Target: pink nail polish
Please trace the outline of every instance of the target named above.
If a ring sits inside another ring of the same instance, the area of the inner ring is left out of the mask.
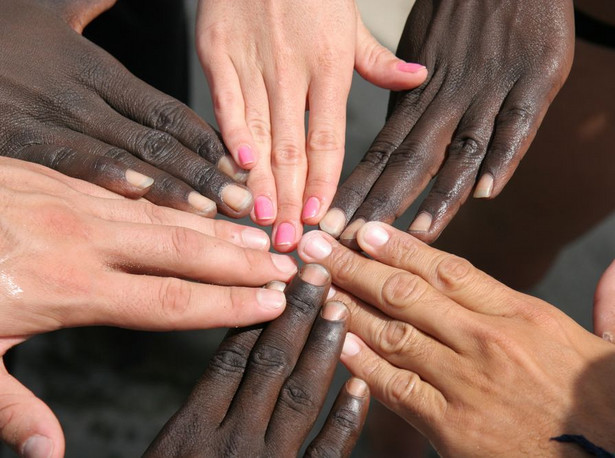
[[[244,145],[239,148],[238,153],[239,160],[241,165],[244,167],[251,164],[255,162],[255,157],[251,147],[249,146]]]
[[[400,62],[397,66],[397,69],[403,72],[410,73],[416,73],[421,70],[425,68],[423,65],[415,63]]]
[[[319,213],[320,209],[320,202],[318,198],[314,197],[310,197],[306,202],[303,209],[302,216],[303,221],[307,219],[314,218]]]
[[[290,245],[294,242],[295,236],[295,229],[293,225],[289,223],[285,222],[278,226],[275,238],[275,246],[285,246]]]
[[[255,216],[258,221],[263,221],[265,222],[273,220],[274,216],[274,212],[273,205],[270,199],[264,196],[259,196],[255,201],[254,208]]]

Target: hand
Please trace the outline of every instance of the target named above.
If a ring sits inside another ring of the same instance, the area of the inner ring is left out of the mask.
[[[286,0],[271,2],[200,0],[197,18],[197,48],[212,94],[217,121],[226,144],[239,165],[250,170],[248,185],[256,198],[252,218],[261,225],[273,225],[274,248],[285,252],[294,250],[301,236],[303,223],[313,225],[318,223],[327,210],[337,187],[343,163],[347,99],[354,67],[367,80],[382,87],[398,90],[413,88],[423,82],[427,73],[424,66],[403,62],[376,41],[366,29],[352,0],[296,2]],[[305,130],[305,111],[309,107],[307,138]]]
[[[237,217],[247,215],[252,207],[253,200],[249,190],[215,167],[214,163],[236,178],[245,178],[245,172],[238,169],[224,148],[216,132],[184,105],[152,88],[132,75],[110,55],[75,32],[66,21],[79,31],[90,18],[102,10],[100,2],[94,2],[91,8],[85,7],[82,1],[47,2],[31,0],[5,0],[0,21],[0,113],[0,155],[36,162],[77,178],[86,180],[128,197],[144,197],[155,203],[208,216],[216,214],[216,203],[226,215]]]
[[[567,77],[573,59],[574,31],[572,0],[518,2],[482,2],[417,0],[408,19],[398,51],[400,57],[425,63],[431,77],[417,90],[392,95],[390,106],[392,111],[386,124],[361,162],[339,189],[328,213],[320,223],[321,229],[342,240],[345,245],[353,246],[357,230],[368,220],[392,222],[408,208],[435,176],[434,184],[420,206],[409,232],[428,243],[434,241],[474,190],[475,198],[492,198],[498,195],[510,178],[532,141],[549,105]]]
[[[300,255],[307,261],[318,260],[330,269],[334,284],[359,298],[336,296],[348,304],[351,311],[351,326],[342,355],[342,361],[354,375],[367,381],[375,397],[422,432],[443,456],[575,456],[576,446],[550,440],[564,434],[583,435],[592,442],[608,450],[615,450],[614,420],[615,400],[611,381],[615,375],[615,347],[586,331],[556,308],[540,300],[514,291],[470,265],[467,261],[434,249],[412,237],[384,224],[372,222],[363,226],[357,235],[358,244],[373,260],[368,259],[342,246],[326,234],[315,232],[306,235],[300,245]]]
[[[330,282],[329,273],[319,265],[306,265],[287,288],[288,306],[280,318],[265,326],[230,331],[210,363],[209,367],[185,404],[167,424],[145,454],[146,457],[249,456],[296,456],[312,427],[323,404],[339,357],[347,327],[348,309],[340,302],[330,302],[319,312]],[[357,440],[367,413],[369,396],[365,382],[352,378],[342,390],[323,428],[308,448],[306,456],[348,456]]]
[[[243,326],[272,319],[282,312],[286,302],[283,292],[254,288],[273,280],[287,281],[296,273],[296,266],[291,258],[266,252],[269,246],[267,234],[262,231],[154,205],[148,202],[129,200],[85,182],[70,178],[39,165],[0,157],[0,332],[0,358],[12,347],[35,335],[63,328],[94,325],[115,326],[147,330],[199,329],[224,326]],[[46,447],[54,452],[41,456],[63,457],[64,442],[60,426],[47,406],[7,373],[0,359],[0,438],[26,457],[33,447]],[[41,437],[41,446],[27,440]]]

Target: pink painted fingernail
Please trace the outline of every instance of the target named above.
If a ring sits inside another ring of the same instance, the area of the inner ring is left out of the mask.
[[[255,156],[251,147],[246,145],[242,145],[238,151],[238,155],[241,166],[245,167],[254,163],[255,161]]]
[[[358,342],[357,337],[350,333],[347,333],[343,346],[342,353],[345,356],[354,356],[360,352],[361,350],[360,344]]]
[[[286,246],[291,245],[294,241],[296,232],[295,231],[295,227],[290,223],[284,222],[279,225],[276,232],[275,241],[275,246]]]
[[[273,220],[274,216],[274,210],[272,201],[267,197],[263,196],[259,196],[255,201],[254,207],[255,217],[259,222],[267,222]]]
[[[416,73],[423,69],[425,69],[425,66],[415,63],[401,62],[397,64],[397,69],[403,72],[410,73]]]
[[[303,209],[302,216],[303,221],[307,219],[313,218],[318,215],[320,210],[321,204],[319,199],[315,197],[310,197],[306,202]]]

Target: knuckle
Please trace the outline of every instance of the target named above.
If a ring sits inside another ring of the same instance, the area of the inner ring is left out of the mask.
[[[178,263],[186,262],[184,261],[190,257],[197,255],[202,251],[201,248],[200,238],[197,232],[187,228],[178,226],[176,227],[171,227],[170,238],[170,248],[169,246],[170,253]]]
[[[220,349],[211,359],[209,365],[209,369],[214,372],[221,375],[243,373],[248,359],[249,352],[246,352],[244,348],[236,346]]]
[[[417,373],[397,371],[388,381],[385,389],[387,398],[395,404],[399,406],[404,406],[409,404],[413,404],[413,398],[415,397],[416,387],[417,383],[421,381]]]
[[[213,96],[213,106],[216,113],[220,114],[224,113],[227,107],[236,107],[239,101],[239,96],[236,92],[229,90],[222,90],[217,92]]]
[[[450,291],[456,291],[472,282],[471,275],[474,268],[470,262],[462,258],[452,255],[444,255],[436,264],[435,272],[438,285],[444,289]]]
[[[343,140],[332,130],[326,129],[311,130],[308,136],[307,146],[308,152],[338,152],[343,151],[344,145]]]
[[[298,383],[290,378],[280,392],[279,402],[286,406],[294,411],[307,415],[317,410],[318,408],[313,397],[309,391],[304,388],[308,385]]]
[[[416,333],[416,328],[407,323],[394,320],[386,322],[382,325],[377,333],[377,341],[380,345],[382,351],[389,355],[402,354],[406,353],[409,348],[414,348],[414,344]]]
[[[166,131],[172,128],[182,126],[186,121],[186,113],[187,107],[181,103],[175,100],[169,100],[163,103],[154,105],[156,106],[152,114],[153,122],[153,128],[162,131]]]
[[[247,123],[249,129],[254,139],[258,142],[262,144],[266,144],[270,143],[271,139],[271,127],[270,123],[263,118],[259,116],[250,117]]]
[[[357,276],[359,268],[358,261],[358,255],[352,251],[343,249],[341,250],[334,250],[330,258],[330,266],[334,270],[337,283],[344,284],[354,281]]]
[[[251,370],[269,377],[277,377],[286,375],[290,366],[290,361],[287,353],[275,345],[267,343],[264,343],[255,348],[250,357],[250,364]]]
[[[78,159],[78,153],[74,150],[70,148],[66,147],[62,147],[55,150],[49,157],[49,167],[55,170],[62,170],[67,168]]]
[[[176,278],[169,277],[163,279],[159,289],[159,301],[161,314],[166,321],[172,323],[179,321],[184,318],[187,311],[190,307],[192,294],[190,283]]]
[[[147,129],[144,133],[140,135],[136,142],[136,149],[144,160],[154,165],[160,165],[166,163],[176,153],[177,143],[175,139],[167,133],[151,129]]]
[[[388,306],[395,309],[403,310],[422,300],[426,292],[426,284],[416,276],[406,272],[398,272],[388,277],[383,286],[382,291],[383,302]]]
[[[306,158],[303,149],[297,144],[293,142],[284,142],[277,145],[272,158],[274,167],[296,167],[304,165]]]

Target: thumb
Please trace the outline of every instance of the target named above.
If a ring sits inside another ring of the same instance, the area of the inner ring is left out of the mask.
[[[614,260],[603,274],[598,284],[594,298],[594,307],[593,312],[594,330],[595,334],[605,339],[615,343],[615,262]]]
[[[388,49],[379,43],[365,26],[357,13],[357,36],[355,56],[355,70],[366,80],[377,86],[394,91],[408,90],[420,86],[425,80],[429,71],[422,64],[408,63],[398,58]]]
[[[48,406],[7,372],[1,358],[0,360],[0,439],[15,450],[20,456],[28,458],[60,458],[64,456],[64,436],[59,422]]]

